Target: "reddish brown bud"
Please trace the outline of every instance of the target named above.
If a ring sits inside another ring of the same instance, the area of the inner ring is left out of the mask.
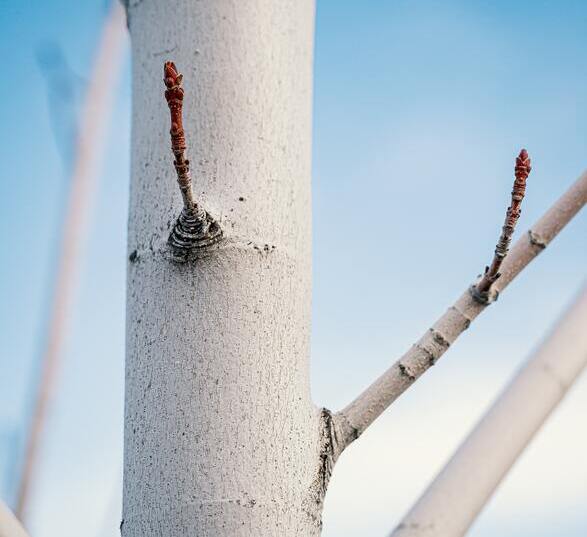
[[[183,78],[172,61],[167,61],[164,65],[164,71],[165,97],[170,111],[171,121],[170,133],[171,137],[171,146],[174,156],[174,164],[180,189],[184,204],[184,209],[180,214],[173,228],[168,241],[175,251],[177,259],[187,259],[191,251],[213,244],[221,238],[222,232],[218,224],[197,202],[193,193],[189,164],[185,152],[187,148],[182,118],[184,90],[181,86]]]
[[[501,265],[507,254],[517,221],[521,213],[521,203],[525,195],[526,184],[526,180],[531,170],[531,162],[526,149],[522,149],[516,159],[515,168],[515,179],[511,195],[512,199],[511,206],[507,209],[506,216],[501,235],[496,246],[495,251],[494,258],[491,265],[486,271],[479,283],[476,285],[474,294],[478,299],[487,301],[488,292],[492,285],[500,277],[499,270]]]
[[[522,149],[516,159],[515,173],[515,177],[526,180],[531,170],[531,160],[528,155],[527,149]]]
[[[171,88],[174,86],[178,85],[177,82],[178,78],[181,78],[181,76],[177,69],[175,65],[172,61],[166,61],[164,65],[164,81],[167,88]]]

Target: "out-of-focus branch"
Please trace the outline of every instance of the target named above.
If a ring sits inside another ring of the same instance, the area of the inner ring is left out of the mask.
[[[29,537],[27,533],[9,508],[0,500],[0,537]]]
[[[489,302],[476,299],[472,288],[468,288],[461,296],[425,333],[415,345],[409,350],[372,384],[344,409],[333,416],[335,428],[338,432],[339,444],[337,448],[339,453],[366,429],[379,415],[437,361],[458,337],[487,306]],[[578,179],[533,226],[530,230],[517,241],[500,267],[501,276],[492,284],[492,292],[499,293],[538,255],[587,202],[587,172],[584,172]]]
[[[430,537],[440,535],[444,537],[460,537],[464,535],[508,471],[587,365],[587,285],[575,302],[558,323],[550,335],[527,362],[461,445],[452,458],[393,532],[391,537]]]
[[[85,240],[88,218],[93,199],[98,169],[104,146],[107,122],[112,105],[123,57],[124,38],[126,31],[124,10],[118,2],[113,2],[112,10],[105,24],[93,69],[93,73],[88,90],[81,118],[67,210],[64,222],[53,301],[50,314],[37,394],[26,442],[25,453],[19,486],[16,513],[21,521],[25,517],[32,483],[35,476],[40,445],[50,402],[56,386],[60,359],[67,328],[67,320],[78,275],[82,246]]]

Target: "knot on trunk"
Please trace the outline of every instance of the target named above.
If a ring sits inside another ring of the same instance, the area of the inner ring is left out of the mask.
[[[310,488],[310,500],[305,507],[306,512],[320,528],[322,524],[321,517],[324,499],[334,466],[340,455],[351,442],[358,437],[358,432],[350,426],[341,414],[334,414],[326,408],[321,408],[319,412],[318,453],[318,464],[315,477]]]

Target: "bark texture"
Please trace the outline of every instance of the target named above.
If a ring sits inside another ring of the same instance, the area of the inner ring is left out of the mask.
[[[314,4],[312,0],[268,0],[176,1],[146,0],[128,5],[133,58],[133,122],[127,313],[127,338],[123,537],[318,536],[322,498],[326,418],[311,404],[309,385],[309,340],[311,292],[311,202],[310,197],[312,64]],[[162,67],[165,60],[173,60],[185,76],[184,121],[195,194],[223,229],[223,240],[186,263],[176,263],[168,254],[167,238],[182,205],[169,148],[169,117],[162,91]]]
[[[459,537],[463,536],[516,460],[586,366],[587,356],[587,286],[573,305],[555,327],[551,334],[523,367],[471,433],[438,476],[394,531],[391,537]]]
[[[343,411],[335,415],[312,405],[309,386],[309,343],[311,291],[311,108],[314,1],[310,0],[132,0],[126,3],[133,55],[133,108],[132,171],[129,225],[124,479],[122,537],[316,537],[320,534],[322,502],[336,458],[377,416],[441,355],[487,304],[475,299],[469,289],[404,357]],[[162,66],[171,59],[184,74],[184,125],[195,197],[222,230],[221,240],[179,260],[166,241],[183,206],[169,149],[169,117],[162,89]],[[502,275],[490,290],[500,291],[535,257],[586,202],[587,176],[583,176],[538,224],[515,245],[501,268]]]

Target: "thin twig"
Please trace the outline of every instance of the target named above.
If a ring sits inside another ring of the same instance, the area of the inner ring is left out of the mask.
[[[445,537],[462,537],[466,532],[508,471],[587,365],[587,286],[585,286],[573,304],[558,322],[548,337],[533,354],[464,441],[450,460],[393,532],[392,537],[418,537],[422,535],[418,528],[433,527],[435,534]]]
[[[221,230],[217,223],[203,208],[196,200],[193,191],[189,162],[185,155],[187,147],[183,125],[183,105],[184,91],[182,87],[183,76],[177,69],[173,62],[167,61],[164,65],[164,82],[166,87],[165,94],[171,117],[171,148],[174,155],[174,164],[176,171],[178,184],[182,195],[184,207],[177,220],[169,237],[169,243],[177,255],[176,259],[185,260],[194,249],[205,247],[217,242],[221,237]]]
[[[199,213],[202,219],[205,215],[199,207],[194,198],[189,166],[189,162],[185,156],[186,144],[182,118],[184,91],[182,87],[183,75],[178,72],[174,63],[169,61],[164,64],[164,81],[166,88],[165,95],[171,115],[171,127],[170,131],[171,139],[171,147],[175,157],[174,164],[176,169],[179,186],[183,197],[184,207],[187,211]]]
[[[474,297],[482,301],[486,301],[490,298],[488,295],[491,287],[500,276],[500,268],[508,252],[511,241],[516,225],[521,213],[521,204],[525,194],[526,184],[526,180],[531,170],[531,162],[526,149],[522,149],[516,159],[515,174],[515,179],[511,195],[512,199],[510,207],[507,208],[506,216],[501,235],[496,246],[493,260],[490,266],[486,267],[484,275],[474,289],[475,290]]]
[[[436,322],[420,339],[415,345],[352,402],[334,416],[338,430],[343,431],[342,449],[356,438],[394,401],[440,358],[449,347],[470,324],[489,305],[475,299],[469,287],[461,296]],[[529,230],[515,244],[501,266],[501,276],[494,284],[495,293],[502,291],[550,242],[587,202],[587,171],[579,178]]]

